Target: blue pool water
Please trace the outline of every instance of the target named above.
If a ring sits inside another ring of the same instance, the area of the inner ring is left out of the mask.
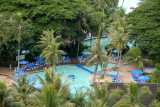
[[[110,39],[106,37],[102,38],[101,37],[101,42],[103,45],[104,50],[106,48],[104,47],[111,43],[111,39]],[[91,45],[95,45],[95,43],[96,39],[92,39],[90,40],[86,40],[82,43],[85,44],[83,45],[90,46],[90,42],[91,40]],[[134,41],[132,43],[128,42],[128,46],[131,47],[133,47]]]
[[[103,43],[103,48],[106,48],[104,47],[112,41],[108,38],[106,36],[105,38],[101,38],[101,42]],[[90,46],[90,42],[91,40],[91,45],[95,45],[95,43],[96,39],[92,39],[90,40],[86,40],[82,43],[85,44],[83,45]]]
[[[57,72],[60,73],[65,72],[62,76],[62,82],[64,82],[67,76],[70,75],[75,75],[75,77],[74,82],[72,78],[67,78],[70,80],[67,80],[71,83],[70,88],[72,94],[74,94],[76,91],[77,90],[78,91],[83,90],[84,92],[86,88],[90,88],[90,84],[91,84],[89,80],[89,78],[91,74],[88,72],[80,68],[75,65],[63,65],[55,67],[57,68]],[[35,74],[39,75],[41,78],[45,79],[44,74],[44,72],[36,72],[38,73],[33,73],[28,76],[35,76]],[[88,69],[94,71],[95,67],[95,65],[93,65],[88,68]],[[109,63],[108,67],[112,67],[116,65],[115,64]],[[98,70],[101,70],[100,66],[99,65]],[[39,80],[37,80],[36,83],[39,83]],[[86,67],[85,65],[84,67]],[[76,89],[75,91],[75,87]]]

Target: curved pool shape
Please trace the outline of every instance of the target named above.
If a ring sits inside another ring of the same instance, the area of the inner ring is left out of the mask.
[[[57,72],[60,73],[65,72],[62,76],[62,82],[64,82],[67,76],[70,75],[75,75],[75,77],[74,82],[72,78],[68,78],[68,81],[71,83],[70,88],[72,94],[75,94],[76,90],[79,91],[83,90],[84,92],[86,88],[90,88],[90,84],[91,84],[89,80],[89,78],[91,74],[88,72],[80,68],[75,65],[63,65],[55,67],[57,68]],[[35,74],[39,75],[42,79],[45,79],[44,75],[44,71],[40,72],[38,72],[30,74],[29,75],[29,76],[34,77],[35,77]],[[95,67],[95,65],[93,65],[89,67],[89,71],[90,70],[94,71]],[[116,65],[115,64],[109,63],[108,67],[112,67]],[[98,69],[101,70],[100,66],[99,65]],[[36,83],[39,83],[39,80],[37,80]],[[85,65],[84,67],[86,67]]]
[[[107,38],[108,37],[105,37],[101,38],[101,41],[103,45],[104,50],[106,48],[104,47],[111,43],[111,39]],[[85,44],[83,45],[90,46],[90,42],[91,40],[91,45],[95,45],[95,40],[97,39],[90,39],[92,40],[88,39],[90,40],[86,40],[82,43]],[[132,43],[128,42],[128,46],[131,47],[133,47],[134,41]]]
[[[101,38],[101,42],[103,43],[103,47],[104,49],[106,45],[110,44],[111,40],[109,38],[105,37],[103,38]],[[91,45],[95,45],[95,43],[96,39],[90,39],[92,40],[88,39],[90,40],[86,40],[82,43],[85,44],[83,45],[90,46],[90,42],[91,40]]]

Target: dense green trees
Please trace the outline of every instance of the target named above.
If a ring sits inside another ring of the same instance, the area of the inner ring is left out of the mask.
[[[160,40],[160,10],[160,1],[158,0],[150,0],[136,8],[134,11],[129,14],[128,19],[127,18],[128,23],[133,25],[132,29],[133,31],[131,35],[132,40],[133,40],[138,47],[139,45],[141,49],[149,54],[151,58],[159,62],[160,60],[160,44],[159,46]]]
[[[30,31],[31,38],[27,39],[23,38],[21,42],[21,49],[24,50],[30,50],[30,54],[26,54],[26,58],[30,61],[32,61],[33,57],[33,56],[38,55],[41,53],[41,49],[37,48],[32,48],[40,38],[40,36],[44,30],[49,30],[54,29],[55,33],[54,32],[55,36],[60,35],[62,35],[62,38],[67,38],[65,39],[71,40],[71,44],[67,44],[67,48],[71,49],[70,53],[71,52],[74,52],[77,47],[77,38],[79,38],[79,40],[83,40],[85,36],[84,31],[87,33],[91,33],[92,35],[97,36],[99,32],[99,28],[101,24],[105,25],[101,31],[105,29],[108,25],[110,21],[109,18],[112,13],[117,6],[118,2],[118,0],[113,0],[115,1],[110,0],[106,0],[102,1],[96,0],[93,1],[89,0],[73,0],[75,1],[69,0],[62,1],[56,0],[43,1],[37,0],[1,0],[0,3],[0,13],[5,15],[2,16],[7,16],[3,22],[0,26],[1,26],[1,31],[3,30],[0,35],[0,38],[3,40],[0,51],[0,56],[2,61],[11,61],[15,60],[17,46],[10,44],[15,44],[17,43],[12,37],[11,34],[5,35],[3,35],[8,33],[3,31],[7,31],[10,32],[11,29],[7,30],[4,30],[4,28],[7,28],[5,23],[14,13],[20,12],[22,13],[22,17],[24,21],[30,18],[31,22],[33,28],[31,33]],[[6,40],[7,45],[4,44],[5,40],[8,36],[11,36],[11,38]],[[71,46],[76,48],[68,48],[71,47]],[[71,55],[75,56],[73,53]],[[29,42],[24,42],[24,41],[28,41]],[[102,14],[103,12],[103,16],[102,18]],[[79,50],[81,51],[83,48]]]

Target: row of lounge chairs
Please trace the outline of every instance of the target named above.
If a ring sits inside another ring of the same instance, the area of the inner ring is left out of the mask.
[[[63,59],[59,58],[57,62],[71,62],[71,61],[69,57],[70,56],[66,56],[66,58],[64,55]]]
[[[138,78],[140,76],[137,74],[133,74],[132,72],[131,76],[133,80],[137,83],[146,83],[146,81],[144,80],[142,80]]]
[[[69,56],[64,57],[66,56],[63,57],[64,62],[71,62],[70,58],[69,57]]]
[[[38,60],[40,61],[36,61],[36,63],[34,62],[24,65],[21,66],[23,67],[19,69],[19,72],[25,71],[29,71],[36,68],[46,65],[47,64],[43,61],[45,60]],[[15,67],[15,71],[18,72],[18,67]]]
[[[115,60],[119,60],[117,61],[122,60],[123,60],[124,56],[121,56],[121,58],[119,58],[115,55],[117,54],[112,54],[111,58],[109,59]]]
[[[81,64],[81,62],[85,62],[85,59],[88,61],[90,60],[89,56],[86,56],[86,58],[82,57],[84,56],[79,56],[78,59],[80,62]]]

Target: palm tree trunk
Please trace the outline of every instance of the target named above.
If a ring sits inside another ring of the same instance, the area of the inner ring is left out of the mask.
[[[19,77],[19,73],[20,69],[19,71],[20,67],[20,63],[19,65],[20,57],[19,59],[20,55],[20,42],[18,42],[18,75]]]
[[[112,48],[109,55],[109,59],[111,56],[111,55],[113,48]],[[106,69],[105,69],[103,74],[102,77],[104,77],[105,73],[107,69]],[[108,62],[105,64],[108,65],[109,61],[108,59]],[[105,67],[107,68],[107,66]]]
[[[55,63],[55,70],[57,73],[56,65]]]
[[[96,75],[98,67],[98,63],[97,62],[94,75],[93,84],[96,82]]]
[[[119,68],[120,66],[118,64],[119,61],[118,60],[120,55],[119,51],[120,53],[120,49],[118,49],[118,54],[117,59],[118,57],[116,64],[116,68],[118,65],[117,73],[117,77],[118,77],[119,72]],[[117,80],[116,78],[116,83],[117,81]]]
[[[116,71],[116,69],[118,65],[118,61],[119,60],[117,59],[116,64],[114,71]],[[118,51],[117,58],[118,58],[119,58],[119,49]]]
[[[92,38],[92,34],[91,32],[90,43],[90,48],[91,46],[91,42]]]
[[[78,59],[79,47],[79,37],[78,40],[78,44],[77,55],[77,59]],[[78,63],[78,60],[77,61]]]

